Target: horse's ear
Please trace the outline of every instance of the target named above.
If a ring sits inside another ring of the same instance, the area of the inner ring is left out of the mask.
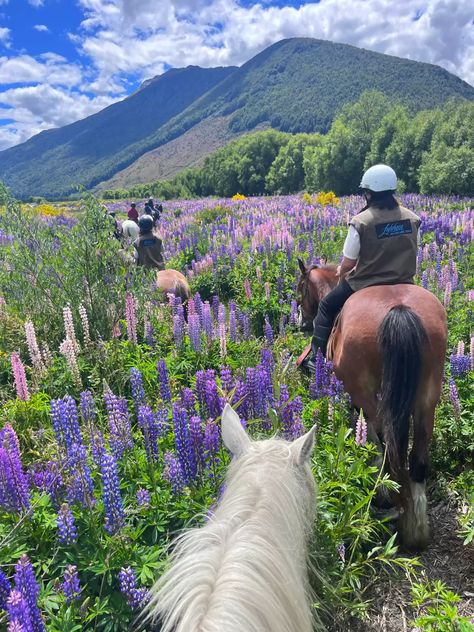
[[[242,426],[239,416],[227,402],[222,413],[222,438],[225,445],[232,455],[237,458],[247,451],[251,442],[246,432]]]
[[[303,261],[299,258],[298,259],[298,263],[300,270],[303,275],[305,275],[307,274],[307,270],[305,265]]]
[[[294,441],[291,447],[292,450],[295,455],[296,461],[298,465],[303,465],[310,460],[314,448],[315,440],[316,427],[316,423],[311,429],[311,430],[301,437]]]

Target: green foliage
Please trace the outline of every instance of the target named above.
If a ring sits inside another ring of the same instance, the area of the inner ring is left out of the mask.
[[[412,585],[412,604],[421,612],[413,623],[425,632],[474,632],[474,624],[466,617],[460,616],[457,611],[456,605],[460,600],[459,596],[447,588],[443,582],[438,580],[433,582],[426,580],[423,582],[417,582]]]

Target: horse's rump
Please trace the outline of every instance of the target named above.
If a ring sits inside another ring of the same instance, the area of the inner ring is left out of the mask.
[[[180,297],[184,306],[191,296],[191,291],[185,276],[179,271],[172,269],[166,269],[157,273],[157,288],[166,294],[172,291],[176,297]]]

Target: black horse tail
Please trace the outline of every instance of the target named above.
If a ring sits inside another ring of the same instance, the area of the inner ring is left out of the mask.
[[[413,412],[422,366],[422,348],[427,338],[426,332],[419,316],[407,306],[399,305],[392,308],[383,319],[378,332],[378,340],[381,350],[383,363],[379,417],[382,421],[388,459],[393,473],[399,473],[405,466],[408,447],[410,424],[410,418]]]

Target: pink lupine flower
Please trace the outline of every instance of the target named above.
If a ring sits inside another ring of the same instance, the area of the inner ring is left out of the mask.
[[[31,361],[35,370],[41,374],[45,368],[37,340],[34,326],[32,321],[26,321],[24,325],[25,332],[28,349]]]
[[[73,377],[75,383],[81,388],[82,384],[79,368],[77,363],[76,350],[72,341],[68,338],[65,338],[61,344],[59,349],[61,354],[65,357],[69,368]]]
[[[82,303],[79,307],[79,313],[81,321],[82,327],[84,344],[87,346],[91,344],[90,331],[88,317],[87,312],[85,307]]]
[[[463,356],[465,353],[465,345],[464,341],[460,340],[458,343],[456,356]]]
[[[15,385],[17,396],[19,400],[28,401],[30,397],[26,377],[24,365],[23,364],[18,353],[14,351],[11,355],[11,361],[14,378]]]
[[[65,331],[65,338],[70,340],[74,348],[76,355],[79,351],[79,344],[78,344],[75,332],[72,314],[72,312],[69,305],[63,308],[63,315]]]
[[[445,290],[443,303],[445,307],[448,307],[451,301],[452,286],[450,281],[449,280],[446,284]]]
[[[356,443],[359,445],[365,445],[367,441],[367,424],[364,417],[362,409],[357,420],[356,429]]]
[[[135,298],[131,295],[127,293],[126,300],[126,313],[127,333],[129,341],[134,344],[137,344],[137,328],[136,311],[136,307]]]
[[[269,282],[265,282],[264,287],[265,292],[266,300],[270,300],[270,284]]]
[[[248,279],[247,278],[244,282],[244,288],[246,299],[250,301],[252,297],[250,286],[250,283]]]

